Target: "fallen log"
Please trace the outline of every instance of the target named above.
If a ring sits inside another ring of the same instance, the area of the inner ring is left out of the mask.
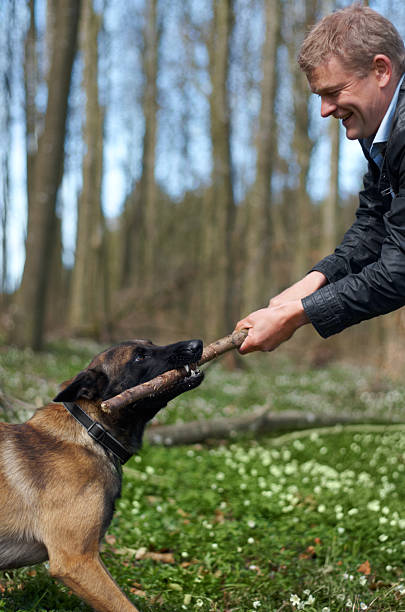
[[[244,433],[264,434],[288,432],[300,430],[339,426],[380,424],[387,426],[397,422],[392,419],[388,421],[373,414],[362,413],[354,414],[324,414],[304,413],[300,411],[291,411],[275,412],[267,407],[238,417],[194,421],[182,424],[170,425],[159,425],[150,427],[145,433],[146,440],[153,445],[164,445],[169,446],[202,443],[208,440],[229,439]],[[397,423],[403,424],[398,419]]]
[[[181,367],[166,372],[143,384],[130,388],[111,398],[102,402],[101,407],[106,413],[112,410],[129,404],[144,397],[153,396],[160,391],[169,387],[175,382],[184,378],[189,375],[189,371],[185,367]],[[238,348],[247,336],[248,330],[244,329],[236,331],[204,347],[200,361],[195,365],[200,366],[232,349]]]

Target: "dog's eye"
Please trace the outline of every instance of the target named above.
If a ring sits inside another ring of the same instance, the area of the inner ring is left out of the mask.
[[[134,361],[137,362],[139,362],[143,360],[147,357],[146,353],[142,352],[138,352],[134,357]]]

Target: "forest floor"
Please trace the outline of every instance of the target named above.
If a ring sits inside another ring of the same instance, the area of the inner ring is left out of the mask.
[[[232,440],[169,448],[148,445],[125,466],[123,492],[103,545],[103,559],[116,581],[142,612],[221,611],[284,611],[330,612],[366,610],[377,612],[405,611],[405,429],[399,424],[364,425],[292,432],[281,436],[243,437]],[[318,369],[309,369],[276,354],[247,358],[248,368],[228,372],[220,365],[209,365],[203,385],[174,401],[157,416],[158,423],[173,424],[201,418],[228,417],[266,406],[278,411],[292,409],[315,413],[372,413],[386,420],[398,421],[405,412],[405,386],[391,381],[373,369],[334,364]],[[55,396],[59,383],[77,373],[101,347],[72,341],[51,344],[41,355],[4,346],[0,350],[0,388],[8,395],[38,407]],[[17,571],[0,573],[0,608],[8,612],[88,610],[68,589],[49,578],[45,564]]]

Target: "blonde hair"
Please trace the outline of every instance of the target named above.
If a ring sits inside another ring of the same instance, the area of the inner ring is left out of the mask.
[[[370,71],[374,57],[378,54],[384,54],[390,59],[393,65],[394,74],[399,77],[405,71],[405,49],[403,41],[393,24],[387,19],[372,9],[356,3],[350,6],[327,15],[310,30],[301,47],[298,59],[299,66],[309,78],[315,68],[329,60],[332,56],[338,58],[346,69],[352,70],[360,77],[366,77]]]

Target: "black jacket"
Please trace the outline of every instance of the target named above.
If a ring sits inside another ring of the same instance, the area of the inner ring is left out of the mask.
[[[334,253],[321,260],[312,270],[320,271],[327,277],[328,284],[302,300],[305,311],[311,322],[322,337],[327,337],[364,320],[398,309],[405,304],[405,78],[401,86],[390,136],[386,146],[384,163],[381,172],[364,147],[362,148],[368,160],[368,170],[364,177],[364,190],[360,192],[356,220],[347,232]]]

